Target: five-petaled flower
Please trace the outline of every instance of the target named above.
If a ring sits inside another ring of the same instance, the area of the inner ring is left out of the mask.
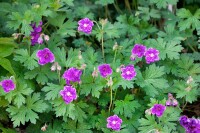
[[[64,89],[60,91],[60,94],[67,105],[68,104],[72,102],[72,101],[77,99],[76,89],[71,86],[64,86]]]
[[[110,64],[101,64],[103,65],[99,65],[98,68],[99,71],[101,76],[104,78],[108,77],[107,76],[112,74],[112,70],[110,66]]]
[[[161,117],[166,109],[166,106],[165,106],[161,104],[156,104],[151,108],[151,112],[152,114],[158,116],[156,117]]]
[[[121,67],[121,73],[122,71],[121,75],[123,79],[124,78],[126,80],[131,80],[136,76],[136,72],[134,66],[135,65],[129,65],[125,67]]]
[[[75,82],[80,82],[81,81],[80,77],[81,79],[82,71],[73,67],[71,68],[70,68],[64,72],[63,77],[66,81],[67,85],[70,85],[70,81]]]
[[[41,36],[42,28],[42,20],[37,27],[36,24],[37,23],[32,23],[31,26],[33,30],[33,32],[32,30],[30,35],[31,37],[31,45],[35,45],[37,43],[42,44],[43,42],[43,40]]]
[[[139,44],[135,44],[132,50],[131,60],[135,60],[136,55],[138,58],[142,58],[144,55],[146,50],[146,46]]]
[[[78,21],[78,23],[79,27],[78,25],[78,31],[85,32],[83,33],[90,34],[92,32],[92,28],[94,24],[93,21],[88,18],[84,18]]]
[[[159,56],[159,51],[157,49],[153,48],[149,48],[145,53],[145,57],[147,64],[151,64],[149,63],[157,61],[160,59]]]
[[[36,54],[37,55],[35,56],[39,58],[38,63],[41,65],[45,65],[45,64],[54,62],[55,58],[53,53],[47,48],[42,49],[44,50],[38,50]]]
[[[14,82],[10,79],[6,79],[0,82],[0,87],[1,85],[4,90],[4,92],[8,93],[9,92],[12,90],[14,90],[16,87]]]
[[[123,120],[116,115],[114,115],[107,118],[107,128],[110,128],[114,130],[119,131],[121,127],[122,121]]]

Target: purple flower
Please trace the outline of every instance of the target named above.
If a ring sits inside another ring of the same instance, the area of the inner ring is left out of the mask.
[[[152,107],[151,112],[151,113],[156,115],[157,117],[161,117],[166,109],[166,107],[164,105],[160,104],[156,104]]]
[[[169,99],[167,100],[165,105],[167,106],[171,106],[171,100]]]
[[[37,43],[42,44],[43,42],[43,40],[41,36],[42,26],[41,28],[42,24],[42,20],[37,27],[36,24],[37,23],[33,23],[31,24],[33,31],[32,30],[30,35],[31,37],[31,45],[33,46]]]
[[[112,70],[110,66],[110,64],[101,64],[103,65],[99,65],[98,68],[99,71],[101,76],[104,78],[108,77],[107,76],[112,74]]]
[[[68,104],[72,102],[72,101],[77,99],[76,89],[71,86],[64,86],[64,89],[60,91],[60,94],[67,105]]]
[[[168,100],[166,102],[166,106],[172,106],[176,107],[178,105],[178,101],[175,99],[171,93],[168,93]]]
[[[71,68],[70,68],[64,72],[63,77],[66,81],[69,86],[70,82],[70,81],[75,82],[80,82],[81,79],[80,78],[82,74],[82,71],[73,67]]]
[[[184,115],[185,116],[181,116],[179,120],[180,124],[185,128],[186,132],[187,133],[199,133],[200,131],[200,120],[199,119],[189,118],[188,117]]]
[[[9,92],[12,90],[14,90],[16,87],[14,83],[11,79],[8,79],[4,80],[0,82],[0,87],[1,85],[4,90],[4,92],[8,93]]]
[[[89,18],[85,18],[78,21],[79,28],[78,26],[78,31],[81,31],[87,33],[85,34],[90,34],[92,30],[93,24],[94,26],[93,22],[93,20],[92,22]]]
[[[121,76],[126,80],[131,80],[136,76],[136,72],[134,66],[135,65],[129,65],[125,67],[122,67],[121,69],[121,73],[122,71]]]
[[[145,57],[147,64],[151,64],[149,63],[157,61],[159,60],[159,51],[154,48],[149,48],[145,53]]]
[[[139,44],[135,44],[132,50],[132,54],[133,56],[131,57],[136,56],[139,58],[142,58],[144,55],[146,50],[146,46]],[[133,58],[130,59],[135,60]]]
[[[51,62],[51,63],[54,62],[55,58],[53,53],[47,48],[42,49],[44,50],[38,50],[36,54],[36,58],[37,56],[39,58],[38,62],[40,65],[44,65]]]
[[[121,120],[117,115],[114,115],[107,118],[107,128],[111,128],[111,129],[119,131],[121,127],[122,122],[122,118]]]

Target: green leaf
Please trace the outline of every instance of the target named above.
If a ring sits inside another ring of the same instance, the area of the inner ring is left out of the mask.
[[[134,115],[135,110],[139,108],[140,107],[140,103],[139,105],[138,101],[134,100],[134,97],[131,95],[126,95],[125,99],[123,100],[117,100],[114,102],[115,106],[114,110],[113,110],[115,114],[124,115],[126,117],[132,118],[133,113]]]
[[[75,36],[76,30],[74,29],[77,29],[77,22],[71,21],[73,20],[69,20],[63,24],[61,25],[63,26],[59,27],[59,31],[58,29],[57,34],[61,35],[62,37]]]
[[[182,46],[173,42],[168,42],[170,43],[165,42],[162,38],[158,38],[156,42],[154,44],[155,48],[159,50],[160,53],[159,56],[162,60],[166,59],[167,57],[171,60],[175,59],[179,59],[180,57],[179,51],[180,53],[183,48]]]
[[[159,10],[153,9],[150,10],[148,7],[138,7],[139,12],[138,10],[138,12],[141,16],[142,19],[147,21],[151,18],[160,18],[160,15]]]
[[[28,53],[27,49],[19,49],[14,52],[16,52],[16,56],[15,54],[14,59],[15,61],[19,61],[20,63],[24,63],[23,64],[27,69],[32,70],[36,67],[38,67],[37,59],[36,55],[36,51],[35,50],[31,56],[28,54]]]
[[[25,122],[28,122],[30,119],[30,122],[34,124],[36,123],[36,119],[39,119],[39,117],[37,113],[40,113],[45,111],[47,107],[48,107],[46,103],[43,102],[43,100],[40,100],[41,98],[39,93],[34,93],[33,95],[28,97],[26,100],[26,105],[20,106],[20,108],[10,105],[6,110],[8,112],[9,112],[12,119],[11,119],[13,122],[14,127],[20,126],[20,123],[24,125],[25,125]]]
[[[103,6],[114,3],[114,0],[98,0],[94,2],[96,3],[94,4],[99,4]]]
[[[58,85],[50,83],[46,84],[49,85],[44,87],[43,86],[42,91],[46,92],[45,99],[46,100],[54,100],[54,99],[59,97],[59,93],[61,89],[62,91],[63,87],[63,86]]]
[[[200,9],[196,10],[195,14],[193,16],[190,11],[184,8],[180,9],[177,11],[177,16],[181,19],[183,20],[179,21],[179,25],[178,26],[180,27],[180,31],[182,31],[186,29],[190,29],[190,27],[198,29],[200,25],[200,19],[199,21],[200,17]]]
[[[141,126],[137,129],[142,130],[138,133],[146,133],[153,130],[154,129],[156,129],[157,125],[156,121],[155,120],[153,115],[146,115],[146,118],[148,119],[143,118],[139,119],[139,122]]]
[[[16,75],[9,60],[5,58],[0,57],[0,65],[9,72],[13,75],[15,76]]]
[[[0,38],[0,57],[6,57],[12,54],[14,49],[15,46],[16,48],[16,44],[13,39],[14,38]]]
[[[27,84],[17,84],[16,89],[10,92],[5,95],[5,100],[6,98],[9,102],[10,104],[12,100],[14,103],[18,108],[24,104],[25,104],[25,96],[26,96],[30,95],[33,91],[32,89],[27,87]]]
[[[163,91],[160,89],[166,88],[168,87],[167,80],[163,78],[164,73],[165,75],[165,70],[163,66],[162,67],[156,66],[154,65],[156,64],[153,64],[149,66],[145,71],[141,73],[140,71],[137,71],[137,75],[136,84],[143,88],[147,95],[149,95],[153,97],[156,95],[158,95],[160,91]]]
[[[156,5],[159,9],[162,8],[167,8],[165,7],[169,4],[175,5],[178,1],[179,0],[150,0],[150,3],[155,4],[156,4]]]
[[[79,59],[80,50],[78,49],[74,49],[70,48],[70,49],[68,52],[67,62],[66,60],[65,65],[67,68],[70,67],[80,67],[83,61],[83,59]]]

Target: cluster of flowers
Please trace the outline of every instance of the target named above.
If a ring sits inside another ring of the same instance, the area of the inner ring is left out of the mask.
[[[175,99],[171,93],[168,93],[168,100],[166,102],[166,106],[172,106],[176,107],[178,105],[178,101]]]
[[[42,44],[43,42],[43,36],[45,40],[48,41],[49,40],[49,36],[48,35],[44,35],[42,32],[41,34],[42,30],[42,20],[37,27],[36,24],[37,23],[32,23],[31,26],[33,30],[30,35],[31,37],[31,45],[33,46],[38,43],[38,44]]]
[[[6,80],[2,80],[0,83],[0,87],[1,85],[4,90],[4,92],[8,93],[9,92],[12,90],[14,90],[16,87],[13,81],[14,80],[8,79],[4,79]]]
[[[126,80],[131,80],[136,76],[136,72],[134,66],[135,65],[129,65],[125,66],[122,66],[121,69],[121,74],[122,78],[124,78]],[[112,74],[112,67],[111,69],[110,64],[101,64],[103,65],[99,65],[98,68],[99,71],[101,76],[104,78],[108,77],[107,76]]]
[[[151,63],[159,60],[159,51],[157,49],[153,48],[151,48],[147,49],[146,46],[139,44],[135,44],[132,50],[132,54],[130,58],[131,60],[135,60],[136,57],[141,58],[144,56],[145,56],[146,62],[148,64],[150,64]]]
[[[188,117],[184,115],[185,116],[181,116],[179,120],[180,124],[185,128],[186,132],[187,133],[200,133],[200,119],[190,118],[188,118]]]

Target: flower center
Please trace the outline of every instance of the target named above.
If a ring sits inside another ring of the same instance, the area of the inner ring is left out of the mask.
[[[82,25],[85,27],[86,27],[89,25],[87,24]]]
[[[152,53],[151,52],[150,57],[154,57],[154,54]]]
[[[116,121],[112,121],[112,124],[116,125],[114,124],[118,123]]]
[[[132,73],[129,71],[126,72],[127,76],[128,75]]]
[[[68,96],[71,96],[71,93],[69,92],[68,91],[66,95]]]

